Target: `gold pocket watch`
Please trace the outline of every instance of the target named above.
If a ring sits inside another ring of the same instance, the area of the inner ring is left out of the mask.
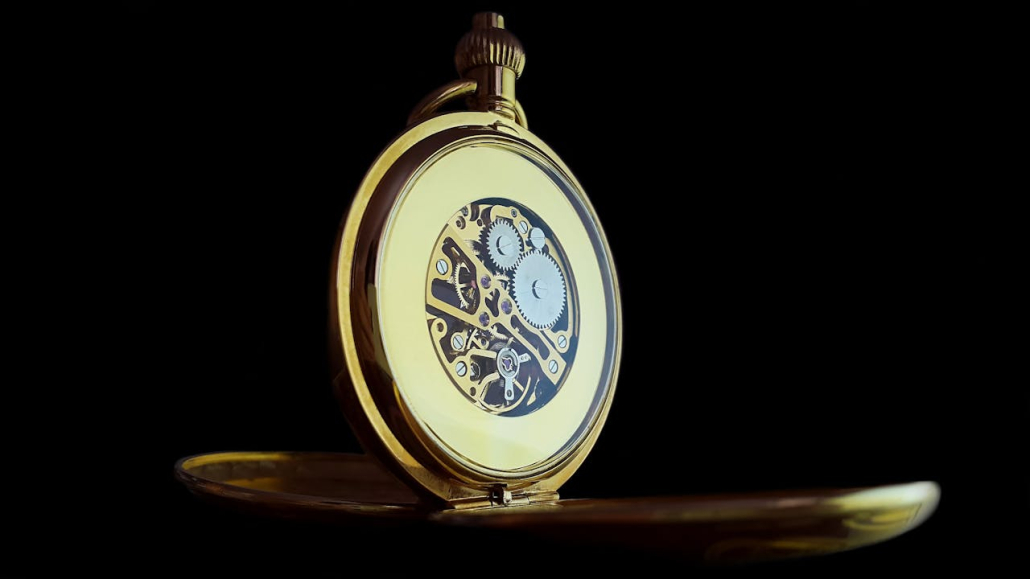
[[[441,524],[517,528],[549,535],[575,527],[580,540],[625,543],[660,533],[666,540],[648,544],[704,560],[762,559],[847,549],[886,539],[915,527],[931,514],[940,495],[935,483],[723,497],[676,497],[598,501],[559,499],[558,489],[577,469],[598,438],[614,396],[622,340],[619,290],[608,242],[586,193],[557,154],[527,128],[526,115],[513,90],[526,62],[523,48],[497,13],[481,13],[458,45],[455,59],[461,79],[436,90],[415,107],[406,130],[381,153],[361,183],[339,233],[330,298],[335,384],[344,412],[368,455],[313,453],[217,453],[182,459],[176,474],[194,493],[254,510],[341,520],[427,520]],[[441,113],[446,105],[462,99],[470,110]]]

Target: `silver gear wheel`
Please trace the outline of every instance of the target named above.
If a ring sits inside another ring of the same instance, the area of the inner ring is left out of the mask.
[[[506,220],[497,219],[488,227],[484,241],[490,259],[497,268],[504,271],[511,270],[516,264],[522,252],[522,242],[520,237],[513,226]]]
[[[513,295],[515,303],[525,319],[533,326],[539,328],[549,327],[556,323],[564,310],[566,294],[565,284],[561,272],[553,258],[539,251],[533,251],[523,255],[516,264],[513,279]]]

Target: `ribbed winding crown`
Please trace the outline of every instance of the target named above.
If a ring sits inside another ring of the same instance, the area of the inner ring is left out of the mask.
[[[522,74],[525,64],[525,52],[519,40],[511,33],[504,29],[504,19],[499,13],[485,12],[474,15],[472,29],[462,37],[456,48],[455,63],[459,74],[464,77],[468,71],[479,66],[488,65],[501,66],[513,70],[518,78]]]

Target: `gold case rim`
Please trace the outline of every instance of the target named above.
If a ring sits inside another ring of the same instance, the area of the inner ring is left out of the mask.
[[[409,127],[384,149],[367,172],[341,225],[335,247],[330,299],[331,347],[335,391],[348,421],[365,450],[421,495],[455,505],[477,504],[490,497],[498,485],[526,496],[555,499],[557,489],[577,470],[595,443],[609,411],[618,377],[622,340],[622,323],[618,281],[608,242],[591,202],[569,168],[544,142],[512,120],[490,112],[456,112],[433,117]],[[398,161],[418,146],[427,148],[426,159],[447,144],[425,147],[434,137],[456,129],[469,134],[478,132],[516,141],[535,151],[556,167],[574,190],[597,231],[612,282],[614,324],[612,369],[603,398],[585,432],[569,447],[532,472],[505,472],[477,469],[448,458],[448,453],[429,437],[396,395],[396,384],[384,384],[392,375],[374,315],[362,316],[374,306],[376,292],[367,290],[375,284],[377,252],[381,234],[405,179],[398,184],[385,183]],[[392,198],[374,196],[384,185],[393,193]],[[395,395],[381,394],[391,388]]]

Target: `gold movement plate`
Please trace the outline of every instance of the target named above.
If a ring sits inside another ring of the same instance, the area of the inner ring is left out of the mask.
[[[326,520],[341,523],[425,520],[442,525],[514,530],[565,542],[613,545],[663,553],[687,560],[718,564],[768,560],[844,551],[887,540],[915,528],[933,514],[939,499],[939,486],[926,482],[850,489],[781,491],[748,494],[587,500],[561,500],[546,504],[462,510],[436,510],[418,503],[415,495],[366,456],[349,454],[236,452],[205,455],[184,459],[177,466],[177,475],[194,493],[240,509],[286,517]]]

